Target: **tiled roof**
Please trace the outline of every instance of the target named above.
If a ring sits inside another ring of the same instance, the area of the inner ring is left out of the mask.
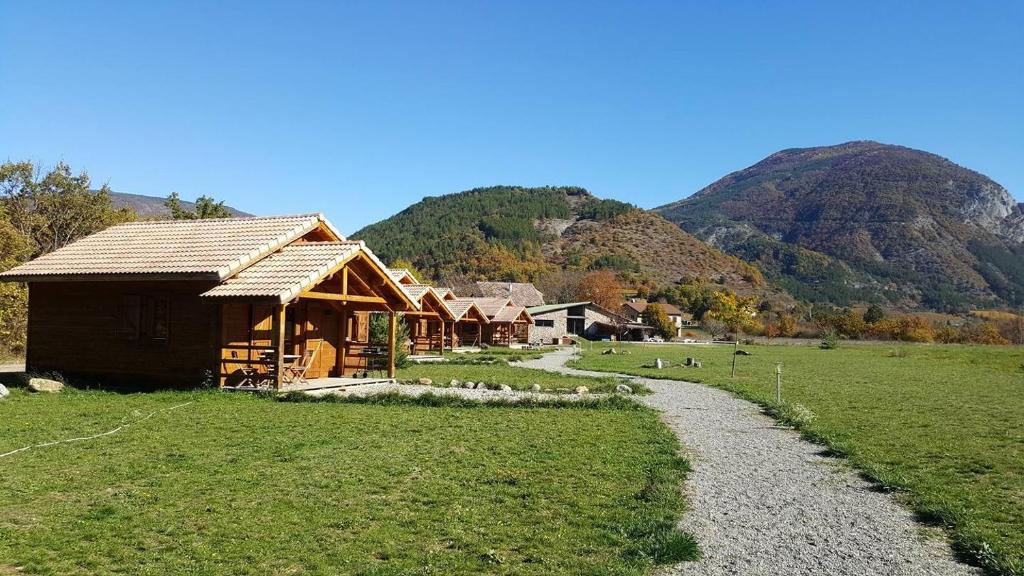
[[[517,321],[521,316],[525,314],[528,322],[533,323],[532,318],[523,306],[508,306],[499,311],[490,321],[496,323],[507,323]]]
[[[418,302],[429,292],[431,291],[431,286],[420,284],[406,284],[404,287],[407,292]],[[391,278],[395,278],[394,274]]]
[[[506,298],[482,297],[470,297],[468,298],[458,298],[454,301],[470,301],[476,304],[488,318],[492,318],[496,315],[503,309],[511,305],[510,299]]]
[[[317,242],[292,244],[258,262],[203,294],[204,297],[277,297],[282,302],[287,302],[305,290],[315,285],[332,270],[358,253],[364,247],[358,242]]]
[[[405,278],[412,284],[419,284],[419,282],[407,268],[388,268],[387,273],[397,282],[402,282]]]
[[[542,293],[531,283],[496,282],[490,281],[477,281],[475,288],[479,296],[484,297],[491,297],[510,298],[515,304],[526,307],[539,306],[544,304],[544,298]]]
[[[19,280],[24,281],[101,276],[171,275],[198,275],[221,281],[322,224],[344,240],[319,214],[294,216],[132,222],[111,227],[1,274],[0,280]]]
[[[487,316],[473,301],[461,299],[463,300],[449,300],[445,302],[446,305],[451,312],[456,321],[462,320],[471,309],[476,308],[486,323],[487,321]]]
[[[442,288],[434,287],[435,290],[440,298],[445,299],[454,298],[454,291],[450,288]]]

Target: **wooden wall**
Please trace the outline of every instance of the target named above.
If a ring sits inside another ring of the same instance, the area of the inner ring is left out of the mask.
[[[207,282],[162,282],[40,282],[31,284],[27,360],[28,370],[34,372],[58,372],[66,376],[89,378],[108,384],[141,387],[174,385],[195,386],[201,384],[208,370],[217,375],[219,355],[217,304],[199,299],[199,295],[213,286]],[[154,323],[160,324],[165,317],[166,325],[157,327],[152,335]],[[154,302],[162,308],[154,311]]]

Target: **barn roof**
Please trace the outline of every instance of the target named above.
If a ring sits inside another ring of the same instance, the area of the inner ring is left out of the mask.
[[[257,217],[193,220],[143,221],[116,225],[0,274],[0,280],[24,281],[98,279],[112,277],[145,278],[170,276],[175,277],[196,277],[213,280],[223,280],[320,226],[338,241],[345,239],[320,213],[294,216]]]

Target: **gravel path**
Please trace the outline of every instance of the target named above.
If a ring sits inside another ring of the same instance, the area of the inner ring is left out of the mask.
[[[802,440],[796,432],[781,428],[752,404],[718,389],[679,381],[634,378],[655,392],[637,399],[663,412],[665,420],[689,451],[693,470],[686,485],[691,509],[682,519],[681,527],[696,536],[705,556],[701,561],[676,565],[663,573],[674,575],[835,575],[864,576],[973,575],[981,572],[955,561],[940,531],[922,526],[890,496],[877,491],[836,460],[819,455],[822,448]],[[578,375],[608,375],[564,368],[572,350],[562,350],[520,365]]]

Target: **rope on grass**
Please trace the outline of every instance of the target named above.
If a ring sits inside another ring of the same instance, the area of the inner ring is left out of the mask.
[[[144,417],[120,426],[108,431],[89,436],[72,438],[31,445],[0,454],[0,458],[8,457],[15,454],[33,449],[43,448],[66,443],[77,442],[90,440],[115,434],[124,429],[147,420],[159,413],[166,412],[187,406],[194,402],[190,401],[175,406],[155,411]]]

